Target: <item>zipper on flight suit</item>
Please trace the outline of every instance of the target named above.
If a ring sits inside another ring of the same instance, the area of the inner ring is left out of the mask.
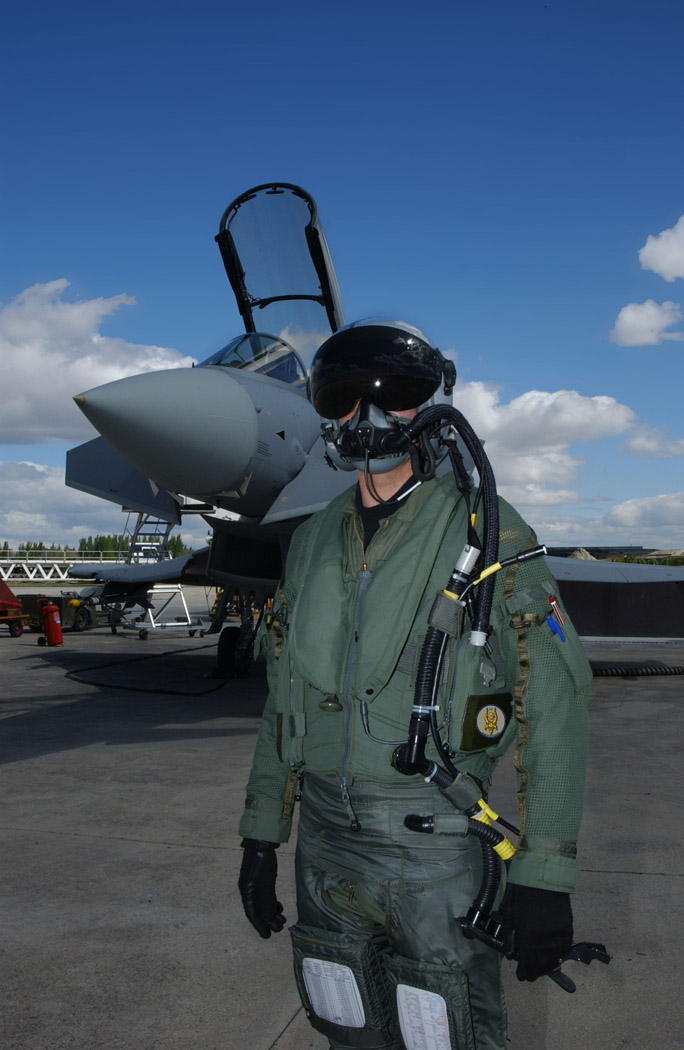
[[[351,691],[355,657],[358,640],[358,627],[361,603],[373,576],[366,563],[364,550],[363,566],[356,576],[358,584],[354,607],[352,631],[347,654],[342,700],[344,715],[342,752],[340,763],[340,779],[341,797],[350,818],[350,829],[354,831],[362,830],[353,808],[349,795],[346,775],[351,746],[353,711]],[[355,530],[363,549],[363,541],[358,529],[358,522],[356,517],[354,523]]]
[[[291,719],[294,712],[294,694],[295,682],[294,665],[291,656],[288,661],[289,680],[288,691],[288,714]],[[288,751],[288,761],[290,766],[294,766],[293,749],[292,739],[290,741]]]

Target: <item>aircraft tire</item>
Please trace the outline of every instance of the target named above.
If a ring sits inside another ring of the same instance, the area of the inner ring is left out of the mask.
[[[224,627],[220,634],[217,649],[217,670],[222,677],[231,678],[248,673],[249,668],[248,660],[239,652],[239,645],[241,638],[241,630],[237,626]]]

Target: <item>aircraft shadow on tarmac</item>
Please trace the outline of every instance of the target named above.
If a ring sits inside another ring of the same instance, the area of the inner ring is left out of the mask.
[[[109,746],[255,734],[266,697],[265,666],[257,661],[248,675],[226,680],[211,676],[216,663],[215,644],[186,646],[180,639],[169,639],[169,644],[140,654],[131,652],[77,651],[67,649],[25,650],[30,663],[25,672],[16,662],[5,668],[5,691],[0,703],[1,728],[0,765],[98,743]],[[11,688],[15,675],[23,680],[17,692]],[[235,725],[233,719],[251,720],[251,725]],[[27,677],[38,688],[25,689]]]

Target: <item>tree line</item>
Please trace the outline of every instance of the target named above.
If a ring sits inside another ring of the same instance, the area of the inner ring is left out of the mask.
[[[16,548],[10,546],[8,541],[4,541],[1,548],[4,553],[15,549],[19,552],[34,552],[55,555],[76,550],[80,552],[127,552],[132,538],[119,534],[111,534],[85,537],[80,539],[77,547],[71,547],[67,545],[50,544],[49,546],[42,542],[27,541],[19,544]],[[194,548],[186,548],[181,537],[177,535],[169,537],[166,547],[173,558],[190,552]]]

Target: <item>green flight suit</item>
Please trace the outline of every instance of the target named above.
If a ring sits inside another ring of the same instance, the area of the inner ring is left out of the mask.
[[[505,1045],[505,1019],[496,952],[463,936],[453,920],[464,914],[480,884],[480,845],[456,834],[421,835],[403,828],[407,813],[437,814],[447,831],[453,810],[435,786],[397,772],[391,764],[392,751],[407,736],[417,658],[436,594],[444,588],[467,538],[467,509],[450,476],[424,483],[387,519],[364,550],[352,488],[296,530],[265,642],[268,657],[269,697],[261,724],[240,832],[246,837],[281,842],[289,838],[297,785],[301,784],[301,809],[296,867],[299,921],[292,931],[298,985],[312,1022],[337,1047],[398,1048],[412,1043],[409,1034],[400,1042],[397,1018],[411,1027],[412,990],[425,989],[419,1008],[430,1013],[433,994],[446,1002],[446,1021],[433,1046],[463,1050],[499,1050]],[[501,570],[496,576],[489,645],[485,651],[470,644],[468,623],[449,643],[435,702],[458,768],[488,785],[497,761],[514,742],[521,835],[507,878],[515,883],[568,892],[573,890],[586,758],[586,721],[591,672],[569,618],[557,631],[548,622],[559,593],[542,557]],[[537,544],[531,529],[506,502],[500,499],[500,559]],[[335,997],[349,974],[354,974],[356,1005],[341,1007]],[[427,756],[439,761],[430,741]]]

